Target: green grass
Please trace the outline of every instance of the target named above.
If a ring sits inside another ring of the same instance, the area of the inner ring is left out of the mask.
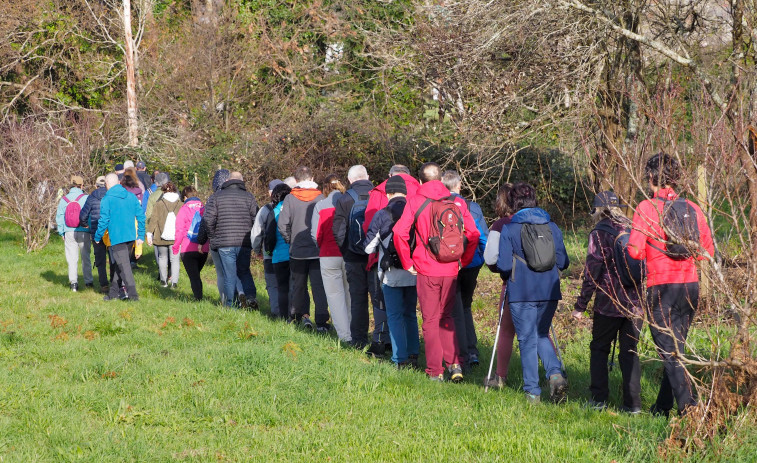
[[[214,304],[217,297],[213,267],[204,269],[206,302],[194,303],[184,271],[177,292],[161,288],[154,279],[154,262],[148,254],[148,269],[137,273],[140,303],[106,302],[92,290],[69,293],[62,242],[55,238],[44,251],[26,255],[19,246],[20,236],[6,224],[0,223],[0,440],[0,461],[482,461],[658,461],[657,448],[670,430],[665,420],[583,410],[582,404],[588,396],[588,351],[586,330],[579,332],[564,351],[572,391],[568,404],[528,406],[518,389],[520,378],[517,354],[513,360],[508,389],[486,393],[480,385],[487,366],[481,366],[460,385],[430,383],[421,372],[395,371],[388,361],[369,360],[361,353],[342,347],[335,338],[310,334],[255,313],[225,310]],[[755,433],[696,457],[709,460],[750,461],[757,451]],[[476,318],[493,316],[496,279],[482,271],[482,295],[475,302]],[[644,406],[651,404],[659,378],[659,365],[644,364]],[[489,322],[481,324],[482,363],[488,362],[491,340]],[[612,372],[613,402],[619,402],[619,371]],[[257,281],[262,281],[261,268],[255,267]]]

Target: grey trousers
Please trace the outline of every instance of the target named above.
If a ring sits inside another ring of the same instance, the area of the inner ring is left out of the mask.
[[[281,316],[278,301],[278,285],[272,262],[272,259],[263,259],[264,267],[264,273],[266,288],[269,298],[269,303],[271,314],[276,317]]]
[[[92,266],[90,256],[91,235],[87,232],[81,232],[69,231],[64,234],[64,240],[65,254],[68,265],[68,275],[70,283],[78,283],[78,265],[80,256],[82,263],[82,268],[85,284],[93,284]]]
[[[180,254],[173,254],[170,246],[154,246],[155,252],[157,256],[159,272],[161,282],[169,282],[168,277],[169,259],[170,261],[170,268],[171,272],[170,277],[170,283],[178,283],[179,278],[180,260]]]
[[[138,295],[136,289],[136,285],[130,263],[130,254],[134,241],[131,242],[121,243],[111,246],[110,250],[111,258],[111,266],[115,270],[115,274],[112,279],[109,294],[110,298],[118,298],[121,285],[125,286],[129,299],[138,299]]]

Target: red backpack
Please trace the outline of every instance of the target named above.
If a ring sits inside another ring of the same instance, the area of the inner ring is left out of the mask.
[[[464,253],[467,242],[464,231],[464,222],[462,212],[451,196],[437,200],[427,198],[415,214],[416,222],[422,211],[428,207],[431,224],[427,241],[424,245],[439,263],[446,263],[459,261]]]
[[[69,200],[66,196],[63,196],[64,201],[66,202],[66,206],[64,216],[64,222],[67,227],[76,228],[80,226],[80,218],[81,206],[78,201],[86,194],[80,194],[73,202]]]

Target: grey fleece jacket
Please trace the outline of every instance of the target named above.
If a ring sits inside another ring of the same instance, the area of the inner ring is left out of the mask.
[[[315,206],[324,197],[318,189],[318,185],[311,181],[299,182],[292,191],[284,200],[278,220],[278,229],[284,240],[290,244],[290,259],[317,259],[319,255],[319,249],[311,234],[312,218]]]

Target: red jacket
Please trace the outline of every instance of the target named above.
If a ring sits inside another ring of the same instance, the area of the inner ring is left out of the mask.
[[[314,218],[317,217],[317,225],[314,229],[317,244],[319,248],[319,257],[342,257],[342,254],[337,244],[332,230],[335,211],[334,202],[342,195],[337,191],[331,194],[326,198],[318,202],[314,211]]]
[[[365,211],[365,221],[363,227],[366,234],[374,215],[380,210],[384,208],[388,205],[388,200],[385,188],[386,180],[370,191],[367,207]],[[420,185],[418,181],[408,174],[401,173],[396,175],[400,175],[405,181],[407,189],[407,197],[409,198],[415,195]],[[378,252],[368,255],[368,260],[367,269],[373,267],[378,261]]]
[[[647,287],[664,284],[685,283],[698,282],[697,267],[693,257],[685,260],[674,260],[652,246],[653,245],[665,250],[664,233],[660,224],[664,202],[656,199],[641,201],[634,214],[629,241],[629,256],[638,259],[646,259],[647,277]],[[715,255],[712,235],[706,219],[698,205],[688,201],[696,212],[701,245],[711,256]],[[655,198],[673,200],[679,197],[671,188],[658,190]],[[704,256],[700,255],[696,259],[703,260]]]
[[[410,230],[415,219],[416,212],[427,198],[438,200],[451,196],[449,190],[439,181],[431,181],[420,186],[416,195],[408,198],[407,204],[401,217],[394,227],[394,243],[404,268],[409,269],[412,265],[419,274],[436,277],[445,276],[457,276],[460,268],[464,267],[470,263],[477,249],[480,234],[473,218],[469,212],[465,201],[456,202],[463,215],[464,225],[464,232],[468,242],[460,263],[456,262],[444,263],[438,262],[422,243],[427,242],[431,226],[430,215],[430,209],[426,208],[420,215],[415,223],[417,237],[415,249],[411,256],[409,245]]]

